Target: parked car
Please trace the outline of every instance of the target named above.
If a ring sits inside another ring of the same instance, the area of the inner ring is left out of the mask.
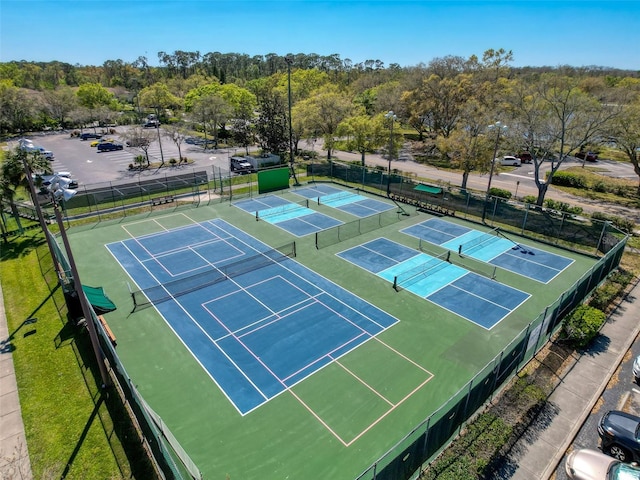
[[[45,158],[50,161],[54,161],[54,154],[50,151],[41,146],[35,145],[31,140],[25,139],[20,139],[18,144],[18,148],[26,152],[31,153],[37,153],[41,154]]]
[[[526,152],[522,152],[518,153],[517,157],[520,158],[521,162],[524,163],[528,163],[526,164],[532,163],[533,158],[531,154],[531,153],[524,151]]]
[[[143,125],[144,128],[156,128],[160,126],[160,122],[157,120],[147,120]]]
[[[504,156],[501,160],[501,165],[504,166],[521,166],[521,160],[518,158],[514,156]]]
[[[126,145],[129,147],[139,147],[148,146],[150,142],[147,138],[141,138],[143,137],[139,138],[133,138],[129,140],[126,141]]]
[[[598,426],[598,431],[601,441],[601,447],[603,452],[623,462],[640,461],[640,417],[635,416],[622,411],[613,410],[606,413],[601,419]]]
[[[623,463],[615,459],[596,450],[588,449],[582,449],[578,450],[573,450],[568,456],[565,465],[565,470],[568,477],[577,480],[640,480],[640,469],[636,466]]]
[[[251,163],[242,157],[231,157],[230,162],[230,167],[231,171],[237,173],[246,174],[255,172],[255,169]]]
[[[122,150],[124,149],[124,145],[120,143],[116,142],[102,142],[97,145],[97,151],[100,152],[107,151]]]
[[[598,157],[599,156],[595,153],[590,151],[586,152],[582,151],[575,154],[575,157],[583,160],[588,161],[594,162],[597,161]]]
[[[91,148],[92,147],[96,147],[99,144],[105,142],[114,142],[117,140],[113,139],[98,139],[100,140],[95,140],[90,143]]]
[[[634,361],[633,366],[633,371],[634,379],[636,383],[640,384],[640,356],[637,356]]]
[[[94,139],[98,139],[102,138],[102,134],[91,132],[84,132],[80,134],[79,138],[82,140]]]

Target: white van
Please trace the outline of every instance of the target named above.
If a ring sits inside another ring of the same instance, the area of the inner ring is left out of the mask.
[[[501,160],[501,165],[504,166],[521,166],[521,159],[517,157],[513,156],[504,156]]]

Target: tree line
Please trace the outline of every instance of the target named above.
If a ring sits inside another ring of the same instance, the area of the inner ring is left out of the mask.
[[[290,132],[296,156],[301,140],[321,141],[330,159],[336,146],[360,153],[363,164],[367,153],[382,150],[393,159],[397,157],[397,150],[408,137],[415,138],[415,152],[435,157],[461,171],[463,189],[470,173],[490,170],[494,153],[511,154],[527,151],[533,155],[540,205],[555,172],[569,156],[605,143],[614,145],[630,160],[639,176],[638,156],[640,145],[640,76],[637,72],[591,67],[512,67],[512,51],[488,49],[481,56],[436,58],[426,64],[403,68],[373,60],[356,65],[335,55],[271,55],[250,57],[246,55],[190,52],[158,53],[160,67],[151,67],[143,56],[135,62],[108,61],[102,67],[74,67],[59,63],[8,62],[0,65],[0,130],[6,134],[49,128],[81,128],[90,125],[139,124],[146,113],[154,113],[178,142],[194,132],[244,148],[257,144],[262,150],[288,157]],[[539,166],[550,159],[552,168],[547,178],[539,178]],[[501,136],[486,127],[498,121],[509,127]]]

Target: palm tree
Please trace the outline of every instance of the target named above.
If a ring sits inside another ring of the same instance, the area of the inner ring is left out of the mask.
[[[19,148],[17,148],[12,151],[8,152],[3,162],[0,167],[0,211],[4,212],[1,216],[3,233],[6,229],[4,210],[5,205],[9,205],[13,217],[14,217],[19,229],[22,230],[22,226],[17,206],[15,202],[17,194],[20,188],[30,191],[25,169],[25,163],[30,174],[35,173],[50,174],[52,171],[49,161],[39,152],[28,152]],[[33,203],[37,202],[38,198],[32,198]]]

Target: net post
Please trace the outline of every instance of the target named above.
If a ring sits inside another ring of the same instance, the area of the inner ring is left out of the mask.
[[[321,198],[319,195],[317,198],[317,204],[320,205],[321,205]]]
[[[131,289],[131,285],[127,281],[127,286],[132,299],[133,304],[133,308],[131,312],[132,313],[134,313],[135,312],[138,305],[136,300],[134,291]]]
[[[497,266],[494,266],[491,278],[493,280],[497,279],[496,278]]]
[[[294,239],[293,244],[293,256],[294,258],[297,257],[297,251],[296,242]]]
[[[318,232],[315,232],[315,246],[317,250],[319,250],[318,237]]]
[[[398,277],[396,276],[394,276],[393,288],[395,291],[399,291],[398,282]]]
[[[256,211],[255,214],[256,221],[259,221],[259,211]]]
[[[458,255],[461,256],[462,256],[462,245],[459,245],[458,250]]]

